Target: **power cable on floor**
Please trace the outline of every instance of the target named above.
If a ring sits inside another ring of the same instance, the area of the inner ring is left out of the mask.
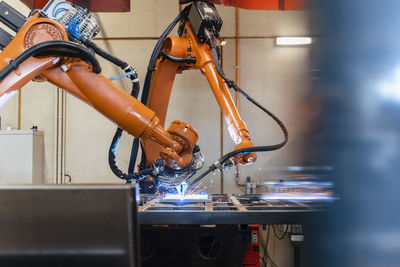
[[[289,225],[286,225],[286,228],[282,236],[278,236],[276,232],[275,227],[273,224],[272,227],[275,237],[279,240],[283,240],[287,234],[288,233]]]
[[[263,245],[264,249],[263,251],[264,253],[262,259],[265,264],[265,267],[269,266],[268,265],[268,261],[270,262],[273,267],[279,267],[271,257],[269,256],[268,251],[269,238],[271,225],[268,225],[268,231],[267,236],[266,243],[267,244]]]

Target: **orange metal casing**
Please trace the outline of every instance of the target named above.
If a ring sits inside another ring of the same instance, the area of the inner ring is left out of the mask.
[[[11,91],[20,89],[28,82],[37,76],[44,70],[55,65],[54,61],[56,58],[35,59],[31,58],[23,63],[18,69],[6,77],[0,84],[0,96]],[[62,37],[65,41],[68,39],[67,35],[61,26],[46,18],[39,18],[39,14],[35,14],[29,19],[14,38],[12,42],[4,49],[0,55],[0,69],[4,68],[14,59],[23,52],[26,50],[26,36],[29,30],[34,26],[38,24],[45,24],[52,25],[62,33],[64,33]],[[51,40],[47,34],[43,39],[46,41]]]

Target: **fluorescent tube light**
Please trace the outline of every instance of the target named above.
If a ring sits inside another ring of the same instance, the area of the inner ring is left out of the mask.
[[[286,46],[305,45],[310,45],[312,42],[312,38],[310,37],[277,37],[276,40],[276,44],[279,45]]]

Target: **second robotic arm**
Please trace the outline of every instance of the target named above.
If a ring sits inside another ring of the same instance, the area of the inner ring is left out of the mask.
[[[92,71],[92,67],[80,59],[54,56],[40,58],[30,57],[21,64],[13,67],[13,71],[0,81],[0,97],[21,88],[32,79],[46,80],[67,91],[84,101],[132,135],[147,140],[151,140],[163,146],[160,156],[171,169],[181,169],[187,167],[192,161],[192,151],[198,139],[198,132],[188,124],[178,121],[173,122],[167,131],[159,124],[159,120],[155,113],[123,90],[117,87],[105,77]],[[14,64],[16,59],[29,49],[44,42],[56,40],[66,41],[68,37],[62,24],[46,18],[42,18],[36,12],[25,24],[17,34],[13,40],[0,55],[0,66],[2,70]]]

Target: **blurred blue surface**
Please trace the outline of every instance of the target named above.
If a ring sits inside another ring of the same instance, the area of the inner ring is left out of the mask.
[[[321,162],[334,168],[333,176],[336,188],[336,194],[340,199],[336,204],[333,212],[322,216],[313,221],[308,229],[312,235],[308,243],[307,266],[400,266],[400,176],[399,172],[400,154],[400,0],[375,1],[371,0],[336,0],[334,1],[314,1],[313,8],[323,9],[323,15],[319,20],[313,22],[323,26],[324,35],[314,56],[314,68],[323,69],[320,79],[314,83],[313,92],[320,95],[322,105],[318,134],[311,136],[309,144],[318,147],[318,156]]]

